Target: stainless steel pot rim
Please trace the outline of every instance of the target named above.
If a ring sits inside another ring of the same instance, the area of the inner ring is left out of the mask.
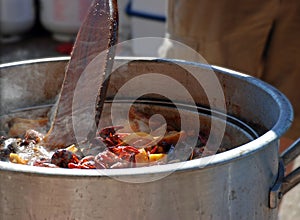
[[[38,167],[2,162],[0,160],[0,170],[7,171],[28,173],[33,174],[51,175],[66,176],[76,176],[99,177],[104,177],[140,175],[158,175],[166,173],[170,173],[180,171],[190,171],[198,169],[207,169],[211,167],[221,166],[222,164],[231,162],[235,160],[242,159],[260,150],[267,144],[279,138],[277,136],[274,132],[267,132],[267,133],[253,141],[231,150],[218,154],[211,156],[206,157],[178,163],[145,167],[134,168],[116,169],[94,170],[75,169],[51,168]]]
[[[53,169],[49,168],[26,166],[4,162],[0,162],[0,170],[16,172],[21,172],[33,174],[52,175],[65,176],[100,177],[136,175],[157,175],[169,172],[174,172],[194,170],[199,168],[204,169],[221,165],[230,162],[244,158],[257,152],[268,146],[268,144],[279,139],[291,125],[293,118],[292,106],[286,97],[276,89],[268,84],[258,79],[242,73],[217,66],[209,66],[205,64],[201,64],[182,60],[174,60],[139,57],[116,57],[116,60],[144,61],[163,62],[172,62],[185,64],[196,66],[203,68],[211,68],[224,74],[228,74],[232,76],[248,82],[263,90],[267,90],[270,95],[278,104],[281,110],[277,122],[273,127],[273,128],[261,136],[250,142],[228,151],[215,155],[189,161],[171,164],[153,166],[149,167],[118,169],[96,170],[65,169],[61,168],[57,168]],[[48,58],[28,60],[4,64],[0,64],[0,68],[37,63],[50,62],[65,61],[69,60],[69,57],[57,57],[55,58]]]

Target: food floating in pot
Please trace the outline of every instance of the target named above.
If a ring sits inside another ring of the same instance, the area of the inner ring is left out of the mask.
[[[2,136],[0,140],[0,160],[14,163],[34,166],[55,168],[56,167],[64,168],[93,169],[126,168],[130,168],[165,164],[195,159],[202,157],[207,141],[207,135],[203,134],[197,134],[193,131],[187,131],[179,130],[169,125],[164,124],[162,125],[157,124],[154,131],[150,132],[148,123],[150,116],[133,110],[130,119],[130,130],[122,125],[105,127],[99,130],[94,139],[78,144],[73,144],[64,148],[57,149],[53,149],[43,146],[43,134],[32,129],[29,127],[34,123],[30,120],[12,120],[20,124],[13,124],[9,133],[14,134],[22,127],[27,127],[26,124],[30,125],[24,136],[20,138],[10,138]],[[183,144],[186,157],[182,159],[182,151],[176,151],[176,145],[179,139]],[[191,147],[188,141],[196,136],[197,142],[196,147]],[[166,131],[164,135],[159,135],[160,132],[165,125]],[[217,153],[225,151],[226,147],[221,147]]]
[[[53,150],[49,150],[41,145],[40,138],[41,134],[33,130],[27,131],[24,139],[20,138],[9,138],[1,137],[0,158],[2,161],[6,161],[14,163],[45,167],[77,168],[84,169],[90,169],[125,168],[163,164],[170,162],[178,162],[175,155],[173,155],[174,147],[179,135],[186,133],[183,131],[171,131],[156,144],[152,145],[151,142],[154,142],[157,137],[152,137],[146,141],[142,136],[150,136],[142,132],[138,134],[134,133],[124,133],[116,131],[114,127],[105,127],[87,148],[94,148],[101,149],[99,153],[95,155],[82,156],[81,152],[86,150],[74,144],[65,148]],[[188,159],[192,159],[200,157],[204,149],[204,143],[201,143],[199,137],[199,145],[194,149],[187,146],[187,150],[192,151]],[[135,147],[126,142],[126,138],[130,141],[140,142]],[[102,133],[109,129],[108,133]]]

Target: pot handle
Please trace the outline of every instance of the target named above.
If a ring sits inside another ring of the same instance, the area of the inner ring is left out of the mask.
[[[298,184],[300,183],[300,167],[297,168],[287,175],[285,177],[285,167],[291,162],[298,156],[300,155],[300,138],[297,140],[284,151],[280,156],[279,168],[278,173],[278,177],[276,182],[272,188],[271,187],[269,198],[269,205],[271,209],[277,208],[278,205],[283,195]]]
[[[286,176],[283,178],[282,187],[281,191],[283,195],[286,193],[300,182],[300,167],[298,167]],[[284,151],[280,156],[282,159],[283,163],[285,167],[291,162],[298,156],[300,155],[300,138],[297,140]]]

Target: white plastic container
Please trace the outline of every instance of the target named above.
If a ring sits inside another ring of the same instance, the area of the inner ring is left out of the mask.
[[[28,31],[33,27],[35,20],[35,8],[33,0],[0,0],[0,26],[1,42],[5,43],[9,42],[13,42],[17,41],[21,39],[22,34]]]
[[[41,9],[40,18],[42,25],[48,30],[53,33],[53,36],[56,40],[65,42],[74,40],[82,22],[85,17],[89,7],[93,0],[40,0]]]

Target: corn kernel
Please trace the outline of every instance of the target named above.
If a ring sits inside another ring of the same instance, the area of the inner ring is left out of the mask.
[[[72,152],[72,153],[76,153],[78,150],[78,148],[73,144],[71,145],[70,146],[65,149]]]
[[[152,162],[164,159],[166,158],[166,154],[158,153],[160,154],[150,154],[149,157],[149,161]]]
[[[27,164],[28,160],[26,160],[22,159],[19,155],[14,153],[10,153],[10,161],[13,163],[23,164]]]

